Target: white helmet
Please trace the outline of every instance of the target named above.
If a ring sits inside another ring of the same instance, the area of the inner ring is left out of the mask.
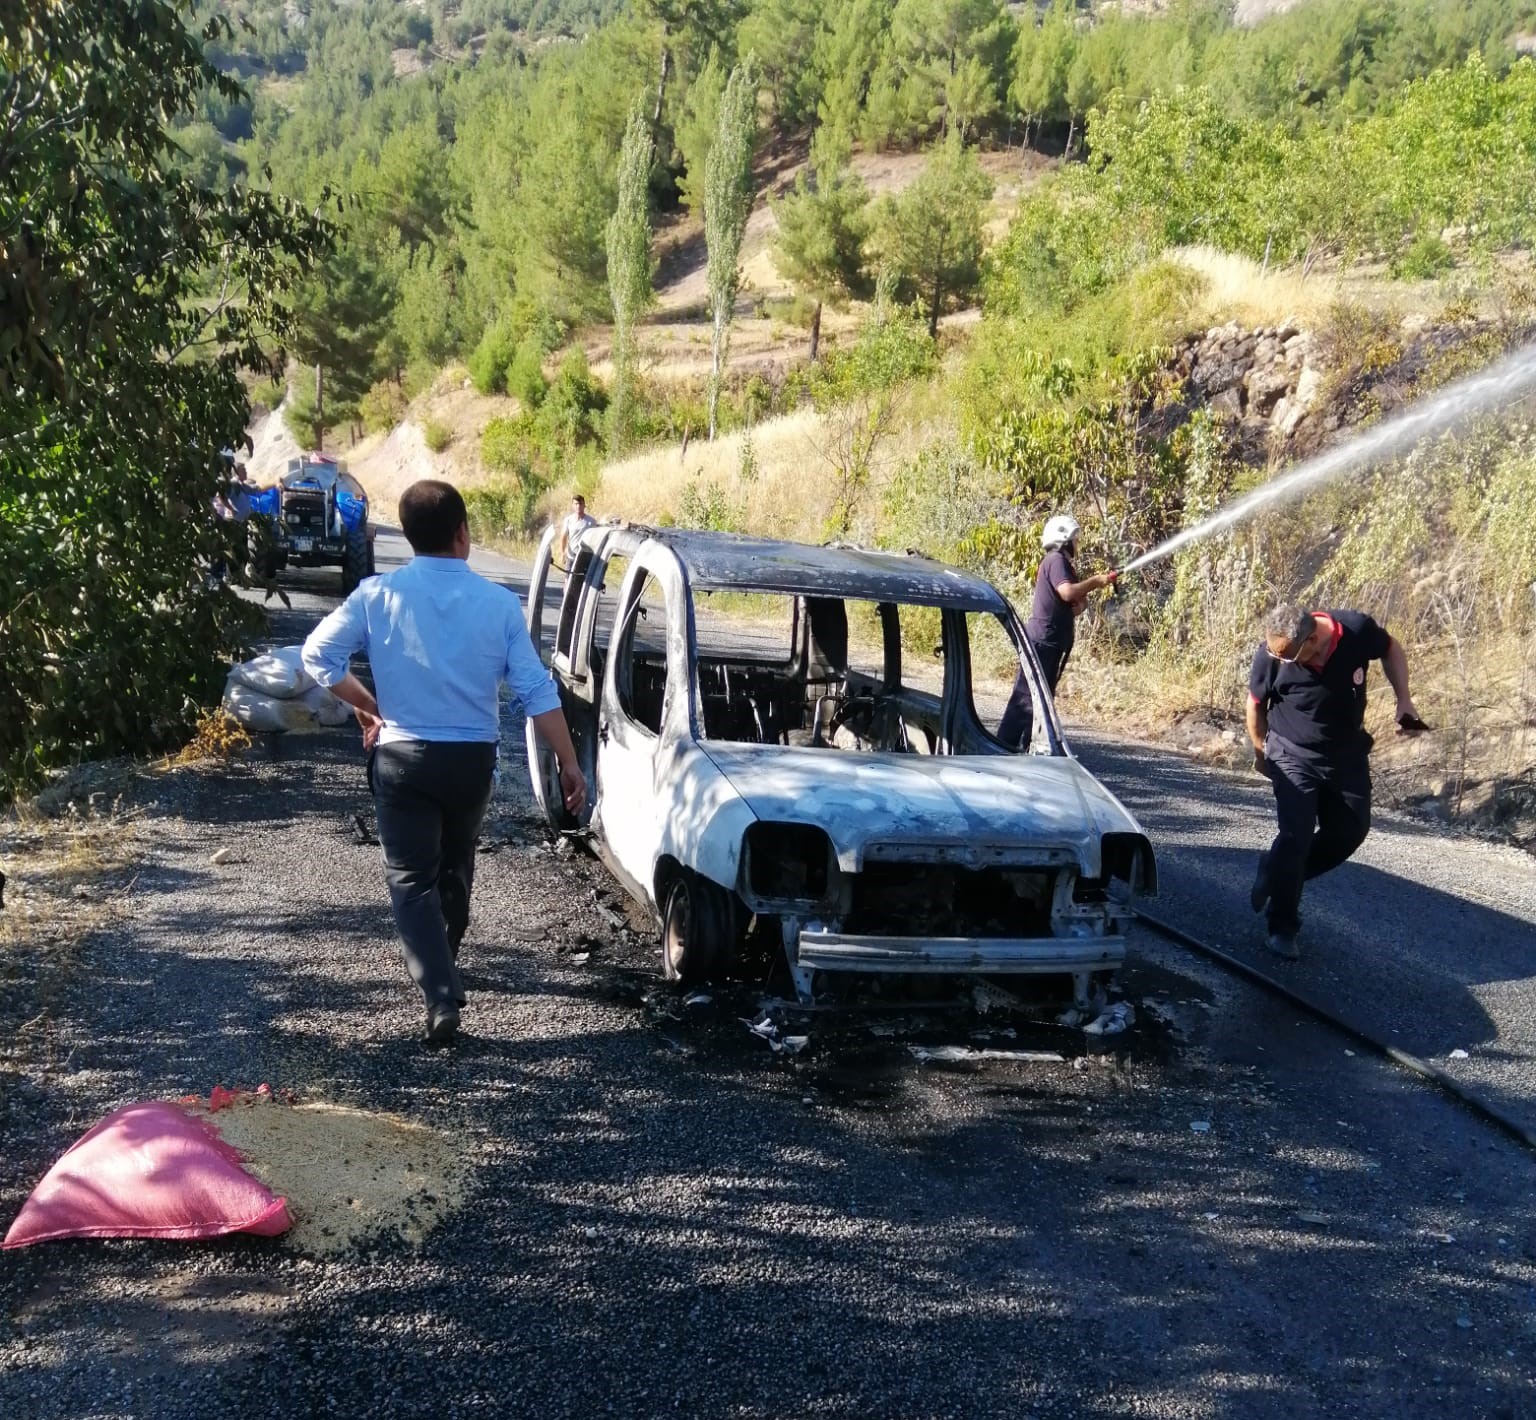
[[[1042,546],[1047,551],[1052,551],[1069,544],[1075,540],[1080,532],[1080,524],[1069,514],[1060,514],[1050,518],[1045,524],[1042,536]]]

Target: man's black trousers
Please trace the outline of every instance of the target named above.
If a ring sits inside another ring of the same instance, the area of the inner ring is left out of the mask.
[[[1267,919],[1270,931],[1293,935],[1300,927],[1299,908],[1304,882],[1334,869],[1348,859],[1366,838],[1370,825],[1371,780],[1366,752],[1354,753],[1336,759],[1316,758],[1289,753],[1271,737],[1267,746],[1267,770],[1275,795],[1278,829],[1268,857],[1270,896]]]
[[[1009,701],[999,722],[998,739],[1010,749],[1028,750],[1032,738],[1033,724],[1033,706],[1028,678],[1021,669]],[[1047,687],[1053,699],[1069,653],[1054,647],[1031,643],[1046,679]]]
[[[385,874],[407,968],[430,1005],[465,1001],[456,963],[457,949],[467,927],[477,838],[491,795],[496,753],[494,744],[408,741],[379,745],[372,767],[378,835],[384,850]]]

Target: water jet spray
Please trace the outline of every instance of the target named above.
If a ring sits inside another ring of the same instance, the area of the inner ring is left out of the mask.
[[[1120,569],[1122,574],[1133,572],[1170,556],[1217,533],[1232,528],[1269,505],[1282,503],[1408,449],[1422,440],[1444,433],[1469,416],[1511,404],[1536,386],[1536,343],[1522,347],[1478,374],[1456,381],[1423,401],[1362,432],[1339,446],[1306,460],[1137,557]]]

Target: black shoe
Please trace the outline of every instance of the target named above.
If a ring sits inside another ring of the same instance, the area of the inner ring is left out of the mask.
[[[460,1023],[460,1014],[458,1005],[452,1002],[434,1004],[428,1010],[426,1033],[426,1039],[429,1043],[442,1044],[449,1042],[456,1036]]]
[[[1260,854],[1254,881],[1250,894],[1250,904],[1255,913],[1263,911],[1271,896],[1271,885],[1269,867],[1270,854],[1266,851]]]
[[[1294,962],[1300,960],[1301,954],[1297,940],[1297,935],[1293,932],[1285,932],[1270,930],[1267,939],[1267,946],[1275,954],[1285,960]]]

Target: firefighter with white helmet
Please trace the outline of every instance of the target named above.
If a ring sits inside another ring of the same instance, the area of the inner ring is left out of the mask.
[[[1053,697],[1074,643],[1076,618],[1084,611],[1090,594],[1113,584],[1120,574],[1114,570],[1079,579],[1075,564],[1080,525],[1069,513],[1048,518],[1042,533],[1042,544],[1046,554],[1037,573],[1032,612],[1024,628]],[[1028,683],[1021,673],[999,726],[999,738],[1010,748],[1027,749],[1033,729],[1033,711]]]

